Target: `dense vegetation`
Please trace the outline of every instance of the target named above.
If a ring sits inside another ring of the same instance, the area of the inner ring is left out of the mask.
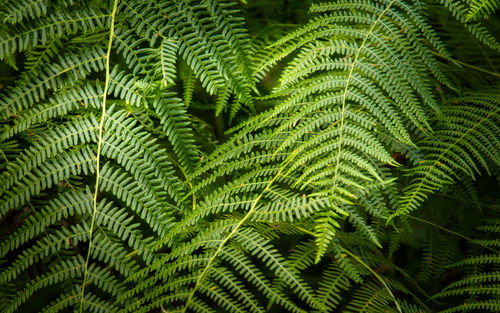
[[[280,0],[0,0],[0,312],[256,312],[500,312],[500,122],[500,21],[496,13],[500,0],[342,0],[322,1]]]

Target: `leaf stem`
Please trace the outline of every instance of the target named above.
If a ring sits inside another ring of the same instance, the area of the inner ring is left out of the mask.
[[[7,167],[11,166],[10,165],[10,163],[6,155],[0,147],[0,152],[3,157],[5,160]]]
[[[439,225],[423,219],[409,215],[407,215],[409,218],[435,227],[446,232],[466,240],[472,243],[476,244],[493,252],[500,254],[500,251],[474,241],[472,238],[466,236]]]
[[[403,313],[394,295],[388,286],[380,276],[356,255],[343,247],[342,246],[343,251],[354,259],[360,264],[368,270],[371,274],[375,276],[375,277],[385,288],[393,299],[395,304],[398,311],[398,312]]]
[[[222,250],[225,245],[236,233],[239,229],[248,219],[253,213],[257,207],[257,205],[263,196],[270,188],[274,182],[281,174],[285,168],[288,163],[293,159],[293,154],[290,159],[284,162],[284,163],[280,169],[272,179],[268,183],[262,191],[255,199],[251,207],[245,216],[239,221],[231,232],[223,239],[215,252],[209,260],[207,264],[201,273],[198,277],[194,287],[191,291],[185,305],[182,310],[182,313],[185,313],[193,297],[200,285],[202,280],[205,276],[208,270],[219,254]]]
[[[114,25],[118,2],[118,0],[114,0],[113,8],[111,16],[111,23],[110,27],[108,47],[106,55],[106,72],[105,85],[103,95],[101,118],[99,126],[99,131],[96,158],[96,178],[93,202],[93,210],[91,223],[89,231],[89,244],[85,264],[81,292],[80,305],[79,312],[82,313],[84,305],[84,297],[85,287],[87,283],[88,268],[92,247],[92,240],[94,227],[98,204],[98,196],[100,176],[100,159],[103,140],[103,131],[106,114],[106,103],[108,90],[110,83],[110,58],[112,47],[114,32]]]
[[[455,59],[447,57],[435,51],[431,50],[429,51],[436,56],[447,60],[451,60],[453,62],[466,67],[491,75],[495,77],[500,78],[500,74],[482,68],[474,65],[469,64],[465,62]]]
[[[357,64],[360,59],[361,52],[364,48],[368,39],[373,33],[377,25],[381,21],[383,16],[389,11],[392,6],[397,0],[393,0],[388,4],[375,21],[365,35],[361,44],[357,49],[356,53],[351,65],[345,84],[345,86],[342,97],[341,112],[338,140],[338,147],[336,155],[335,166],[332,185],[331,190],[332,195],[336,191],[338,183],[338,175],[340,166],[342,151],[342,146],[344,138],[344,125],[346,113],[347,99],[349,88],[353,75],[355,68]],[[321,257],[326,251],[326,244],[320,242],[317,253],[315,262],[318,263]]]

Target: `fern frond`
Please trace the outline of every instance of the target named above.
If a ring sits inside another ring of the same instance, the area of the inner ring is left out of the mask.
[[[392,299],[390,297],[385,289],[375,284],[367,284],[364,288],[360,289],[354,294],[352,299],[346,308],[346,312],[352,313],[357,312],[396,312],[395,310],[391,309],[389,304]]]
[[[174,37],[177,42],[178,53],[187,63],[209,93],[214,94],[225,85],[224,78],[226,77],[229,86],[241,101],[252,107],[251,89],[254,87],[247,69],[247,58],[243,52],[249,47],[246,31],[242,27],[242,19],[236,16],[238,12],[231,3],[220,3],[216,1],[202,1],[203,5],[192,5],[192,1],[172,3],[168,2],[161,3],[157,2],[146,4],[140,1],[127,1],[120,6],[120,10],[131,23],[132,27],[136,28],[144,32],[144,36],[154,42],[155,37],[159,37],[164,41]],[[147,14],[152,12],[158,12],[162,14]]]
[[[88,29],[98,30],[103,30],[108,23],[109,15],[91,9],[89,10],[79,10],[72,12],[68,12],[64,10],[58,11],[30,24],[30,27],[26,26],[19,26],[11,27],[8,32],[3,32],[0,36],[0,61],[16,52],[20,52],[24,51],[29,47],[39,45],[43,45],[49,40],[61,38],[64,36],[75,35],[80,31]]]
[[[26,108],[28,108],[34,103],[44,99],[48,96],[50,90],[58,90],[69,84],[74,83],[95,71],[101,71],[104,67],[104,61],[103,50],[99,48],[95,48],[82,54],[71,54],[61,57],[58,63],[51,65],[45,66],[43,70],[35,74],[29,73],[19,81],[16,87],[11,87],[3,94],[0,100],[1,109],[6,115],[16,114]]]
[[[462,1],[444,0],[440,0],[440,3],[449,9],[449,10],[457,20],[464,24],[465,28],[479,41],[485,45],[498,52],[500,51],[500,43],[484,26],[479,23],[472,23],[466,24],[469,19],[473,17],[471,15],[467,5]],[[492,0],[485,0],[481,2],[490,2]],[[470,0],[473,2],[475,0]]]
[[[317,4],[311,11],[321,13],[307,25],[285,37],[274,45],[275,56],[268,63],[273,64],[293,52],[299,51],[282,74],[281,84],[275,91],[276,97],[285,97],[285,101],[262,118],[249,123],[244,133],[266,128],[280,120],[281,126],[276,128],[270,138],[278,140],[276,154],[289,151],[286,175],[299,171],[300,175],[295,185],[305,189],[310,185],[322,188],[330,186],[331,196],[335,201],[328,210],[323,211],[317,227],[319,252],[317,261],[325,252],[328,244],[335,234],[336,217],[332,211],[343,203],[351,203],[355,194],[354,190],[380,178],[376,164],[384,163],[395,164],[373,132],[389,132],[398,141],[411,144],[407,127],[402,121],[409,119],[418,127],[427,128],[427,121],[419,99],[432,108],[437,108],[437,102],[431,90],[419,88],[428,78],[421,69],[432,67],[432,73],[440,73],[431,56],[422,54],[425,50],[417,38],[423,34],[442,50],[442,45],[420,15],[411,6],[395,1],[379,3],[375,1],[343,1],[339,3]],[[426,61],[418,64],[412,62],[418,54]],[[351,21],[363,26],[352,28]],[[299,170],[307,163],[307,170]],[[404,46],[413,48],[398,49]]]
[[[447,106],[442,107],[441,114],[435,117],[436,121],[440,123],[432,134],[432,138],[425,136],[419,143],[420,149],[428,153],[416,166],[408,171],[406,175],[413,178],[405,189],[395,216],[407,213],[415,209],[432,193],[440,189],[443,185],[451,183],[462,175],[473,177],[480,172],[480,167],[490,173],[490,167],[496,167],[500,165],[500,157],[498,153],[500,146],[500,129],[497,122],[500,117],[500,105],[496,92],[480,92],[475,94],[473,93],[451,101]]]
[[[341,290],[348,290],[350,283],[349,281],[342,271],[337,265],[333,264],[329,266],[329,268],[322,273],[322,278],[318,292],[320,301],[324,305],[325,309],[318,312],[328,312],[337,308],[341,301],[342,300],[340,294]]]
[[[270,1],[194,0],[158,1],[0,0],[0,189],[0,313],[36,310],[44,312],[253,312],[424,312],[497,311],[499,294],[498,215],[491,200],[500,162],[499,98],[497,90],[461,93],[462,85],[475,89],[476,84],[452,72],[459,63],[492,76],[477,80],[496,84],[493,51],[483,53],[465,41],[461,44],[474,52],[474,58],[455,63],[446,47],[462,36],[449,35],[461,27],[494,51],[500,51],[498,41],[479,20],[493,13],[494,2],[440,0],[442,8],[452,15],[427,9],[438,4],[404,0],[356,0],[314,1],[307,14],[308,1]],[[421,207],[426,197],[462,178],[467,193],[452,200],[446,192],[432,205]],[[410,215],[418,208],[453,223],[453,227]],[[410,257],[423,252],[420,276]],[[489,222],[472,231],[477,220],[476,207]],[[463,200],[471,194],[475,207]],[[414,227],[413,221],[424,223],[424,228]],[[461,95],[448,101],[451,91]],[[442,290],[428,300],[427,293]]]
[[[500,293],[500,274],[498,267],[500,260],[498,250],[493,254],[479,254],[471,256],[463,260],[450,265],[450,267],[461,267],[467,270],[465,277],[449,284],[441,291],[433,296],[432,299],[437,299],[458,298],[461,304],[456,306],[452,306],[440,312],[467,312],[480,310],[486,312],[496,312],[500,307],[499,297]],[[498,229],[498,223],[493,222],[477,227],[488,233],[495,233]],[[498,238],[494,237],[493,241],[498,242]]]
[[[183,169],[187,174],[191,174],[198,166],[199,162],[199,157],[197,153],[198,149],[195,144],[194,137],[191,130],[191,122],[187,115],[186,109],[180,98],[175,98],[170,94],[162,94],[153,104],[156,113],[161,122],[164,134],[166,135],[173,147],[174,152],[178,155],[178,161],[181,165]]]
[[[68,153],[63,153],[56,157],[48,160],[34,171],[28,173],[15,183],[13,187],[3,193],[2,199],[0,203],[0,215],[5,215],[8,210],[15,209],[29,201],[33,195],[39,194],[43,190],[51,187],[55,184],[66,179],[71,175],[75,175],[93,173],[95,169],[94,165],[95,161],[95,156],[89,148],[79,150],[75,150]]]
[[[6,22],[14,24],[20,22],[27,17],[36,18],[46,15],[48,6],[48,1],[42,0],[26,0],[28,1],[12,2],[2,1],[2,11],[0,17],[2,22]]]
[[[473,22],[478,20],[486,18],[493,14],[499,6],[500,2],[496,0],[472,0],[469,4],[469,10],[466,16],[466,22]]]

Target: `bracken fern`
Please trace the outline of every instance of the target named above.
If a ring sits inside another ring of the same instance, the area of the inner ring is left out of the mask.
[[[0,0],[0,61],[19,70],[13,82],[1,90],[0,171],[0,226],[4,228],[0,245],[0,312],[259,312],[447,312],[499,310],[497,237],[471,238],[453,227],[427,220],[427,199],[450,196],[462,185],[494,219],[471,227],[498,234],[498,211],[479,203],[482,198],[471,179],[497,176],[500,163],[500,93],[494,87],[461,92],[468,81],[452,74],[457,63],[432,20],[432,1],[376,0],[315,1],[305,20],[291,29],[279,23],[258,30],[259,5],[221,0],[113,0],[108,2],[75,0]],[[469,40],[476,40],[498,54],[500,45],[483,21],[492,15],[499,1],[441,1],[439,5],[467,31]],[[426,226],[418,275],[399,264],[398,247],[411,245],[412,231]],[[465,274],[431,296],[424,287],[448,272],[452,268],[467,267]],[[459,258],[459,240],[466,240],[470,247],[463,258]],[[464,200],[459,210],[466,215],[471,206]],[[456,218],[448,207],[439,211]],[[273,74],[279,78],[273,83],[265,85]],[[482,71],[498,78],[495,69]],[[456,298],[468,295],[463,304]]]

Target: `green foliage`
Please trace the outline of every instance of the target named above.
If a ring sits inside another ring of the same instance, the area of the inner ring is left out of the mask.
[[[63,0],[0,1],[0,252],[0,312],[469,312],[495,312],[500,309],[499,268],[499,220],[500,110],[499,75],[492,61],[499,56],[500,44],[494,34],[496,1],[421,1],[381,0],[293,1],[167,0],[119,0],[107,1]],[[475,57],[471,65],[455,43],[462,40]]]
[[[486,18],[493,14],[500,4],[500,2],[496,0],[471,0],[469,6],[470,6],[469,11],[467,15],[467,21],[475,21],[482,18]]]
[[[419,204],[428,197],[428,193],[441,189],[444,184],[453,183],[455,179],[459,179],[466,175],[473,178],[481,173],[480,167],[489,174],[500,165],[500,119],[500,104],[497,90],[489,92],[485,91],[465,95],[458,99],[450,99],[453,105],[446,104],[441,106],[440,113],[435,116],[435,127],[433,132],[419,140],[417,144],[427,154],[416,165],[407,171],[406,175],[412,178],[410,182],[403,192],[400,205],[396,214],[405,214],[410,210],[418,208]]]

